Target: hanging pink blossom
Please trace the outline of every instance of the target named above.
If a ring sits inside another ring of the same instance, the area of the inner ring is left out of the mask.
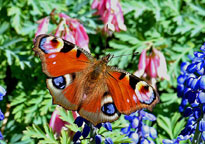
[[[124,23],[124,19],[122,9],[120,4],[118,0],[94,0],[91,7],[93,8],[91,9],[97,9],[96,15],[100,15],[102,20],[104,23],[104,31],[108,32],[109,30],[113,31],[117,31],[118,32],[122,30],[126,31],[126,25]]]
[[[63,13],[60,13],[59,15],[60,17],[65,19],[66,21],[66,23],[69,27],[70,31],[71,31],[73,36],[75,40],[75,44],[80,47],[85,49],[85,50],[89,51],[88,45],[89,41],[89,38],[87,34],[85,29],[82,24],[80,24],[78,20],[70,18],[70,17]]]
[[[135,74],[140,77],[143,76],[141,75],[147,76],[151,78],[158,78],[165,79],[169,80],[169,75],[167,73],[167,67],[165,58],[163,54],[158,50],[152,47],[151,52],[148,56],[147,54],[147,50],[143,50],[140,56],[138,67],[138,71]]]
[[[49,127],[51,127],[53,131],[57,133],[59,135],[61,131],[61,130],[66,124],[70,124],[66,122],[61,119],[59,114],[57,113],[59,113],[57,109],[56,108],[52,114],[49,124]],[[74,119],[76,119],[78,115],[77,112],[72,111],[72,115]]]
[[[75,44],[81,48],[83,48],[89,52],[90,52],[89,47],[88,49],[89,38],[87,34],[85,29],[81,23],[76,19],[71,18],[67,15],[63,13],[59,13],[58,15],[61,19],[60,23],[58,24],[56,29],[55,32],[55,36],[61,37],[62,38]],[[48,32],[49,18],[50,17],[46,17],[39,21],[39,23],[40,23],[38,27],[37,31],[35,35],[35,37],[41,34],[45,34]]]
[[[35,37],[41,34],[46,34],[48,32],[49,18],[50,17],[46,17],[42,19],[37,23],[40,23],[37,29],[37,32],[35,33]]]

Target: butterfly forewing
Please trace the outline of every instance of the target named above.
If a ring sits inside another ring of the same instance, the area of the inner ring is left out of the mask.
[[[89,53],[73,44],[69,42],[53,36],[47,35],[41,35],[36,38],[36,40],[34,50],[40,57],[42,61],[42,65],[43,71],[46,74],[51,77],[56,77],[64,75],[70,73],[78,72],[88,68],[93,58],[92,57]]]
[[[112,66],[108,72],[109,76],[106,78],[109,90],[114,101],[116,107],[119,112],[125,114],[129,114],[139,109],[145,108],[152,109],[156,103],[158,103],[159,100],[157,92],[153,89],[153,87],[146,83],[146,82],[135,76],[126,72],[113,67]]]

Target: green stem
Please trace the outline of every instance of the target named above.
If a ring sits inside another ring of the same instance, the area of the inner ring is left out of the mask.
[[[202,134],[199,130],[199,122],[198,123],[197,121],[197,126],[195,132],[194,137],[192,141],[193,144],[199,144],[201,139],[201,134]],[[202,118],[199,118],[199,121],[202,120],[205,121],[205,114],[203,114]],[[202,108],[201,107],[201,109],[202,109]]]
[[[97,130],[91,123],[89,124],[90,130],[90,144],[95,144],[95,135],[97,134]]]

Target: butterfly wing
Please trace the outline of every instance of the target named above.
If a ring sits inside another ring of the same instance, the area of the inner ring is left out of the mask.
[[[119,112],[127,115],[130,114],[135,111],[143,108],[147,108],[151,110],[154,106],[155,104],[159,102],[159,98],[157,93],[153,88],[153,87],[148,84],[144,81],[137,77],[122,70],[112,67],[110,67],[110,68],[107,73],[108,73],[106,80],[110,94],[111,94],[113,100],[116,107]]]
[[[83,102],[80,107],[78,111],[81,116],[87,119],[95,125],[99,124],[97,123],[108,122],[108,121],[110,122],[114,121],[119,118],[120,114],[117,110],[113,102],[113,100],[109,92],[108,93],[108,88],[105,79],[100,79],[92,86],[93,85],[89,85],[92,87],[91,92],[89,92],[83,96]]]
[[[69,110],[77,110],[80,103],[81,103],[81,99],[83,91],[82,87],[82,80],[81,80],[83,73],[83,71],[88,69],[91,64],[93,60],[92,56],[88,52],[65,40],[49,35],[44,34],[38,36],[35,40],[35,45],[34,50],[40,57],[42,64],[43,72],[49,77],[47,80],[47,86],[50,92],[53,97],[53,103],[58,104]]]
[[[36,38],[35,43],[34,51],[39,55],[42,62],[42,64],[43,72],[50,77],[56,77],[71,73],[82,71],[82,70],[87,68],[90,64],[93,59],[91,55],[86,51],[83,49],[79,48],[75,45],[67,41],[60,38],[55,37],[51,35],[42,34],[44,35],[40,35]]]

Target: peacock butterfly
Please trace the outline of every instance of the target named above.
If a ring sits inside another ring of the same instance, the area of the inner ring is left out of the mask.
[[[68,110],[75,110],[84,118],[96,125],[103,122],[111,122],[117,120],[122,113],[128,115],[137,110],[144,108],[152,109],[155,104],[158,103],[159,99],[157,92],[149,84],[137,77],[123,70],[107,65],[107,64],[111,58],[111,55],[104,56],[100,61],[92,57],[91,54],[83,49],[78,47],[72,43],[55,36],[43,34],[36,37],[34,51],[39,55],[42,62],[42,66],[43,72],[49,77],[46,81],[49,90],[53,98],[53,103],[61,106]]]

